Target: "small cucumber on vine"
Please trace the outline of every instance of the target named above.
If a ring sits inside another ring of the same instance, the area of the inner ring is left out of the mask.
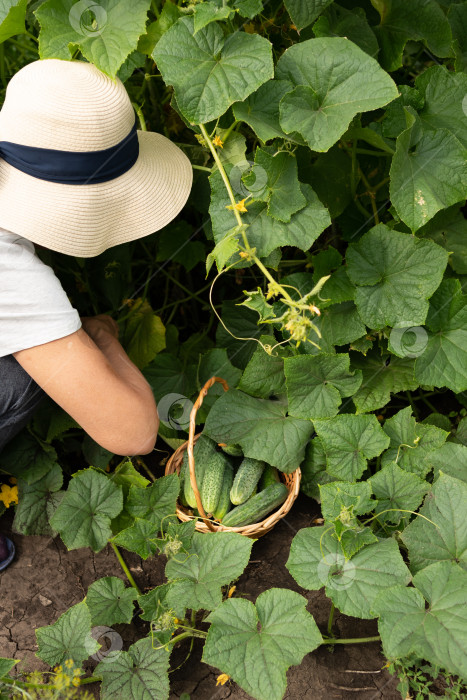
[[[272,484],[280,482],[279,472],[278,472],[277,468],[270,465],[266,464],[259,483],[259,489],[260,491]]]
[[[228,464],[228,457],[221,452],[217,452],[206,462],[203,480],[200,490],[202,504],[206,514],[213,514],[217,507],[221,495],[224,479],[224,473]]]
[[[220,521],[224,518],[227,513],[231,508],[230,491],[233,481],[234,470],[231,464],[226,464],[223,478],[223,482],[221,492],[217,506],[213,513],[214,518]]]
[[[209,461],[217,452],[217,443],[206,436],[201,435],[194,447],[195,473],[198,489],[201,494],[201,489],[206,465]],[[187,465],[185,473],[184,488],[184,497],[186,501],[191,508],[195,508],[197,504],[193,488],[191,487],[190,472],[188,466],[188,455],[186,450],[184,457],[187,461]]]
[[[260,479],[265,467],[265,462],[251,458],[244,458],[236,473],[232,487],[230,491],[230,500],[235,505],[239,505],[245,502],[252,494]]]
[[[225,517],[222,522],[223,525],[231,527],[239,527],[249,525],[253,523],[259,522],[269,513],[286,500],[288,493],[287,487],[282,482],[274,484],[271,484],[244,503],[231,510]]]

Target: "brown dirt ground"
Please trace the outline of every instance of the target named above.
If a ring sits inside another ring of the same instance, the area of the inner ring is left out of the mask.
[[[83,599],[90,584],[98,578],[111,575],[126,578],[109,546],[96,555],[86,548],[68,552],[59,538],[14,535],[17,556],[13,564],[0,575],[0,656],[21,658],[20,670],[45,670],[46,666],[35,656],[35,628],[53,623],[69,607]],[[285,700],[400,700],[402,695],[396,690],[397,680],[382,668],[385,662],[379,643],[335,646],[333,651],[324,647],[306,656],[300,665],[288,669],[288,685]],[[311,525],[313,518],[320,513],[318,504],[301,495],[288,516],[269,533],[254,543],[251,562],[237,583],[236,594],[254,601],[261,592],[271,587],[286,587],[305,595],[309,602],[308,608],[323,632],[326,627],[330,604],[322,592],[306,592],[297,585],[285,567],[291,540],[298,529]],[[202,645],[195,643],[193,653],[187,662],[171,675],[171,700],[177,700],[184,691],[193,700],[247,700],[251,698],[234,683],[216,687],[217,670],[200,662]],[[141,589],[147,590],[163,582],[164,558],[160,557],[144,562],[136,555],[123,551],[124,557]],[[349,618],[336,612],[334,628],[339,637],[363,637],[377,634],[376,622]],[[123,636],[124,649],[147,632],[146,623],[137,620],[131,625],[114,625],[115,629]],[[186,640],[172,654],[173,666],[177,666],[186,656],[189,644]],[[11,516],[8,512],[0,520],[0,530],[6,534],[10,532]],[[83,665],[91,671],[96,662],[90,661]],[[99,697],[96,685],[95,696]]]

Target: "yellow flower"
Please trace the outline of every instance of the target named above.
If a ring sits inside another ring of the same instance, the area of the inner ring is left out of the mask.
[[[218,147],[223,148],[223,142],[220,137],[216,135],[212,141],[213,145]]]
[[[227,674],[223,673],[224,674],[221,674],[217,677],[216,686],[219,685],[225,685],[230,678],[231,677]]]
[[[12,502],[13,503],[18,504],[18,488],[16,485],[11,487],[6,484],[2,484],[0,491],[0,501],[8,508]]]

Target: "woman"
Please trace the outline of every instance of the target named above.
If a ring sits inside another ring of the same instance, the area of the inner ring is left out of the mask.
[[[161,229],[177,215],[187,200],[192,185],[192,168],[184,153],[161,134],[137,131],[134,110],[121,80],[112,80],[88,62],[48,59],[33,62],[20,70],[10,81],[0,116],[0,450],[27,423],[45,393],[49,395],[102,447],[122,455],[145,454],[153,450],[158,428],[157,408],[149,385],[119,344],[117,323],[105,316],[82,319],[71,305],[52,269],[41,262],[35,253],[34,244],[77,257],[92,257],[112,246],[140,238]],[[0,535],[0,570],[12,545]]]

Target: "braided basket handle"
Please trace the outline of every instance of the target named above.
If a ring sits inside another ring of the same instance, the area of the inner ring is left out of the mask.
[[[194,439],[196,427],[196,418],[197,412],[202,404],[205,396],[207,395],[209,389],[217,382],[221,384],[226,392],[229,388],[227,382],[222,378],[214,376],[209,379],[202,388],[198,397],[192,408],[190,415],[189,431],[188,446],[187,446],[190,480],[195,496],[198,510],[206,526],[212,531],[216,531],[216,529],[208,519],[203,507],[198,487],[196,482],[194,454],[193,452],[194,444]]]

